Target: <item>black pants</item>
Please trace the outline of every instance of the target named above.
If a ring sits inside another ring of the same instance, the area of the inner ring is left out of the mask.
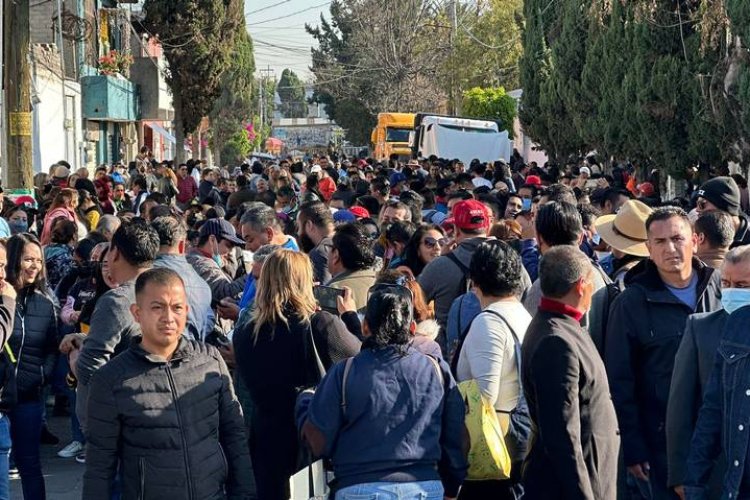
[[[488,480],[486,481],[465,481],[462,486],[457,500],[517,500],[516,490],[520,487],[511,480]]]

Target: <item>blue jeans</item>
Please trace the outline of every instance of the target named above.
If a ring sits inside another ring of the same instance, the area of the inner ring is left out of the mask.
[[[42,475],[40,453],[40,443],[43,413],[43,401],[27,402],[17,404],[10,414],[11,434],[15,463],[18,468],[21,478],[24,500],[45,500],[46,496],[44,479]]]
[[[430,481],[399,483],[387,482],[365,483],[343,488],[336,493],[335,500],[443,500],[444,490],[441,481]]]
[[[8,416],[4,414],[0,414],[0,500],[9,500],[10,496],[9,491],[9,458],[11,445],[10,424]]]

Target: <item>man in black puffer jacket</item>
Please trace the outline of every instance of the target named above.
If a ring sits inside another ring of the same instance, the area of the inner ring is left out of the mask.
[[[130,308],[142,331],[142,337],[134,339],[128,349],[95,372],[90,382],[88,413],[87,458],[82,499],[89,500],[111,498],[113,481],[120,463],[123,500],[159,500],[174,499],[197,500],[243,500],[253,498],[248,475],[251,468],[242,415],[226,365],[215,348],[186,339],[182,334],[186,326],[188,306],[183,282],[177,273],[167,268],[156,268],[140,274],[135,284],[136,303]]]

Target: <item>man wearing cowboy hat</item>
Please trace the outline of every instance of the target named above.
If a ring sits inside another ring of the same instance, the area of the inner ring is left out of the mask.
[[[614,257],[611,278],[620,284],[624,283],[625,274],[649,256],[649,252],[646,243],[647,238],[645,224],[648,217],[652,212],[651,208],[638,200],[629,200],[623,204],[617,214],[599,216],[594,224],[597,232],[605,243],[610,246]]]
[[[627,288],[612,302],[605,339],[605,362],[622,438],[624,462],[628,470],[628,479],[641,491],[650,489],[653,500],[675,499],[675,494],[667,485],[667,454],[665,424],[668,398],[675,358],[689,315],[698,312],[711,312],[721,308],[720,276],[694,256],[697,239],[686,213],[678,207],[662,207],[654,210],[645,221],[646,243],[650,259],[644,263],[642,271],[626,279]],[[629,233],[629,228],[618,225],[616,217],[612,228],[634,240],[642,238],[643,233]]]

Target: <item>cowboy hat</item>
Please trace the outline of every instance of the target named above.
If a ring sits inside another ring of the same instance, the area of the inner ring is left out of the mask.
[[[605,242],[613,248],[626,254],[641,257],[649,257],[649,251],[645,243],[647,241],[646,220],[652,212],[652,208],[637,200],[629,200],[619,209],[618,214],[599,216],[594,224],[597,232]]]

